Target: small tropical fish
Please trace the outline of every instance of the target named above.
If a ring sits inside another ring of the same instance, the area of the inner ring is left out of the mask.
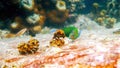
[[[19,36],[24,34],[27,30],[27,28],[24,28],[22,29],[18,32],[14,35],[16,36]]]
[[[77,39],[80,35],[81,31],[80,30],[80,33],[78,29],[75,29],[70,33],[69,38],[73,40]]]
[[[22,29],[18,32],[16,34],[10,33],[6,35],[5,34],[5,38],[9,38],[16,37],[23,35],[27,30],[27,28],[24,28]]]
[[[74,26],[70,26],[66,27],[62,29],[65,33],[66,36],[73,40],[77,39],[80,35],[81,34],[81,30],[80,30]]]

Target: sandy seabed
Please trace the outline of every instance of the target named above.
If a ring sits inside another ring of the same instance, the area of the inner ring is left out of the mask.
[[[103,27],[93,27],[90,29],[82,29],[82,31],[80,37],[76,39],[76,40],[72,42],[69,38],[66,37],[64,40],[65,40],[65,45],[61,47],[50,47],[49,43],[53,36],[53,33],[49,34],[39,34],[34,37],[35,38],[38,40],[39,40],[39,49],[35,54],[27,55],[20,55],[17,49],[18,44],[23,41],[27,41],[31,38],[27,36],[25,36],[19,37],[7,39],[0,40],[0,64],[1,68],[6,65],[9,68],[15,68],[13,67],[20,68],[120,68],[120,35],[113,34],[113,31],[117,29],[117,26],[112,29],[107,29]],[[85,20],[87,20],[90,22],[92,22],[88,19]]]

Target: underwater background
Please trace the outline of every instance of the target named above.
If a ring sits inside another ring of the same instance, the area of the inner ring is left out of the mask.
[[[75,24],[78,21],[79,17],[83,15],[96,22],[98,25],[103,26],[107,29],[110,29],[114,27],[114,25],[120,21],[120,0],[8,0],[1,0],[0,3],[0,37],[3,38],[9,38],[22,35],[24,34],[34,36],[37,34],[42,33],[48,32],[47,31],[48,28],[49,30],[53,28],[58,29]],[[79,25],[81,26],[77,27],[81,30],[82,29],[86,29],[82,27],[90,27],[86,25],[86,23],[79,22]]]
[[[0,68],[120,68],[120,0],[0,0]]]

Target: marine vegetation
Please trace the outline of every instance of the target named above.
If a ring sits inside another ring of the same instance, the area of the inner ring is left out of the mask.
[[[36,39],[30,39],[27,43],[23,42],[17,45],[19,46],[17,47],[20,54],[24,55],[27,54],[34,54],[39,48],[39,41]]]
[[[65,37],[64,31],[60,29],[55,32],[53,37],[51,41],[50,42],[50,46],[60,47],[64,45],[65,43],[64,39]]]
[[[82,31],[79,31],[77,27],[73,26],[67,26],[69,27],[65,27],[62,29],[65,33],[65,36],[69,37],[70,39],[74,40],[78,38],[81,32]]]

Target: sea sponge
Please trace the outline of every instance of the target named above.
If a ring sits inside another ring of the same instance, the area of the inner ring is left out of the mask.
[[[35,53],[38,49],[39,45],[39,41],[36,39],[30,39],[27,43],[23,43],[25,42],[18,44],[18,48],[17,46],[19,53],[24,55],[27,54],[31,54]]]

